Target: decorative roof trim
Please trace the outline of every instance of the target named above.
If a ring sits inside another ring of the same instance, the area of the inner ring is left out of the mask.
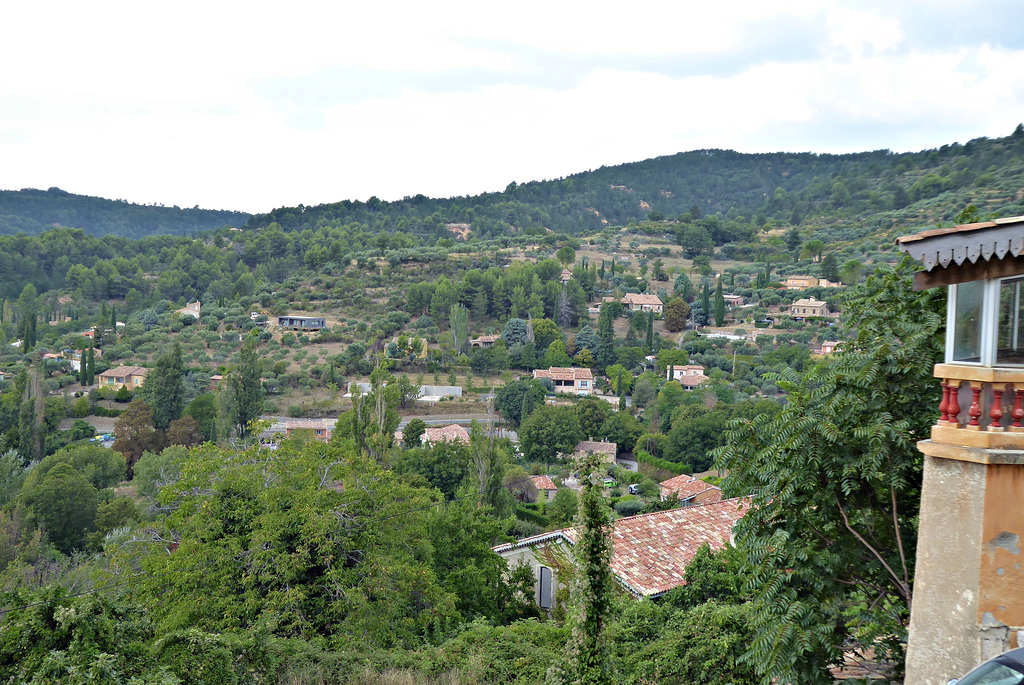
[[[926,270],[930,271],[937,267],[947,268],[953,265],[960,266],[966,262],[977,263],[980,258],[988,262],[993,256],[1000,261],[1009,254],[1016,258],[1024,252],[1024,215],[926,231],[911,235],[899,237],[895,241],[902,251],[923,262]]]

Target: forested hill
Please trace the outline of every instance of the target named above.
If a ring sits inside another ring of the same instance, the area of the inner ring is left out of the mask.
[[[72,194],[56,187],[47,190],[25,189],[16,191],[0,190],[0,234],[15,234],[21,232],[31,235],[37,235],[56,226],[79,228],[96,235],[110,234],[132,238],[161,234],[176,235],[191,235],[201,231],[245,224],[251,215],[242,212],[142,205],[96,197]]]
[[[718,213],[724,219],[749,221],[757,225],[806,226],[814,230],[856,225],[870,231],[896,225],[926,225],[949,220],[970,203],[982,212],[1003,215],[1024,214],[1024,126],[1020,125],[1005,138],[981,138],[912,153],[894,153],[888,150],[846,154],[784,153],[745,154],[729,150],[699,150],[583,172],[562,179],[509,184],[502,192],[443,199],[419,195],[392,202],[371,198],[366,202],[346,200],[330,204],[279,208],[264,214],[140,205],[68,193],[59,189],[0,191],[0,234],[25,233],[35,236],[56,225],[133,238],[155,235],[187,235],[228,225],[260,229],[276,222],[287,233],[357,223],[369,233],[447,235],[443,223],[469,223],[474,237],[491,238],[548,229],[566,233],[595,232],[607,225],[621,225],[640,219],[673,219],[684,213],[693,219]]]
[[[967,204],[1004,215],[1024,213],[1020,190],[1024,187],[1024,125],[1005,138],[981,138],[914,153],[894,153],[888,150],[847,154],[784,153],[746,154],[728,150],[693,151],[580,173],[562,179],[510,185],[502,192],[437,200],[420,195],[398,201],[346,201],[312,207],[282,208],[250,218],[249,227],[258,229],[276,221],[286,232],[357,222],[379,231],[434,229],[439,222],[466,222],[477,237],[495,237],[520,230],[542,228],[571,233],[598,231],[606,224],[621,225],[635,219],[673,218],[695,207],[700,215],[721,214],[728,219],[747,218],[761,225],[768,221],[784,225],[870,219],[879,228],[906,220],[928,223],[949,220]]]

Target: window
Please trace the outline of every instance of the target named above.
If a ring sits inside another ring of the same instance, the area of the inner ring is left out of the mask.
[[[550,568],[540,566],[538,570],[538,588],[537,601],[539,608],[548,609],[552,608],[552,572]]]
[[[973,281],[959,284],[950,290],[950,296],[952,301],[953,329],[952,361],[981,363],[982,348],[981,344],[982,332],[982,313],[985,281]]]
[[[997,365],[1019,365],[1024,364],[1024,299],[1022,291],[1024,287],[1024,277],[1007,278],[1000,282],[999,294],[996,360]]]

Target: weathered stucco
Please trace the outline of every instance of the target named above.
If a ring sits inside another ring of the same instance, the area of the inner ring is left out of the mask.
[[[949,679],[961,676],[980,662],[979,617],[979,586],[983,548],[983,528],[987,465],[944,458],[925,456],[914,590],[907,659],[907,685],[945,685]]]
[[[985,514],[982,535],[983,546],[981,559],[980,581],[979,621],[989,614],[993,620],[1004,626],[1017,627],[1024,626],[1024,554],[1021,549],[1024,536],[1024,466],[1012,465],[988,465],[985,492]]]

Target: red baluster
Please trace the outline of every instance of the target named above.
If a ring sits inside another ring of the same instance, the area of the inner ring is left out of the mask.
[[[1011,414],[1013,421],[1010,428],[1024,428],[1020,420],[1024,417],[1024,388],[1020,388],[1015,385],[1014,388],[1014,405]]]
[[[972,402],[968,412],[970,419],[968,426],[973,428],[980,429],[981,425],[978,419],[982,416],[982,411],[980,405],[980,400],[981,388],[980,383],[971,382]]]
[[[1002,430],[1001,421],[1004,413],[1002,409],[1002,397],[1004,390],[1000,387],[993,386],[993,399],[989,414],[991,421],[988,427],[989,430]]]
[[[959,415],[961,411],[961,408],[959,404],[959,398],[960,382],[957,381],[949,386],[951,391],[948,411],[949,421],[957,425],[954,427],[960,428]]]
[[[951,421],[948,412],[950,393],[950,386],[948,382],[944,380],[941,384],[942,390],[942,399],[939,406],[940,413],[939,422],[946,422]]]

